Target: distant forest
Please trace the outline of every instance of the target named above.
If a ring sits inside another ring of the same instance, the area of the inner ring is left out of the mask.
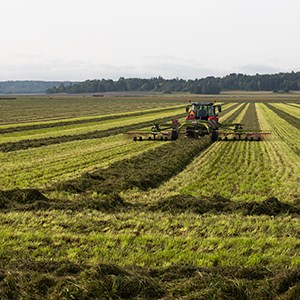
[[[44,93],[52,94],[55,93],[99,93],[119,91],[155,91],[164,93],[183,92],[189,92],[195,94],[218,94],[222,91],[231,90],[258,91],[270,91],[279,92],[300,91],[300,72],[292,72],[290,73],[284,73],[260,75],[246,75],[233,73],[223,77],[214,77],[212,76],[200,79],[191,80],[177,79],[179,78],[169,79],[165,79],[161,76],[149,79],[137,78],[127,78],[121,77],[115,81],[110,79],[92,80],[87,80],[83,82],[57,81],[4,81],[0,82],[0,94],[21,94]]]
[[[190,80],[185,80],[176,78],[172,79],[165,79],[161,77],[157,77],[148,79],[136,78],[127,78],[121,77],[116,82],[110,79],[92,80],[88,80],[79,83],[66,85],[62,84],[48,89],[46,93],[100,93],[116,91],[156,91],[165,93],[180,92],[189,92],[195,94],[218,94],[222,91],[229,90],[262,91],[287,92],[291,90],[300,90],[300,72],[293,72],[289,73],[284,73],[261,75],[246,75],[233,73],[224,77],[214,77],[212,76],[200,79]]]
[[[66,87],[71,84],[71,82],[65,81],[66,82],[58,81],[40,81],[29,80],[25,81],[0,81],[0,94],[27,94],[42,93],[46,93],[48,89],[52,88],[52,87],[61,85],[62,84]]]

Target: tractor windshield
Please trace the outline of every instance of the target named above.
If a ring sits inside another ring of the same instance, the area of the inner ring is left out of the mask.
[[[210,116],[214,115],[214,109],[212,105],[193,105],[192,108],[193,112],[194,110],[196,114],[196,118],[206,119],[209,115]]]

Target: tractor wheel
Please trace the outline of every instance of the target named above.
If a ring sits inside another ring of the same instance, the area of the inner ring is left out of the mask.
[[[174,130],[172,130],[171,135],[171,140],[177,140],[179,135],[178,131]]]
[[[218,139],[218,133],[214,130],[212,130],[211,133],[211,142],[216,142]]]

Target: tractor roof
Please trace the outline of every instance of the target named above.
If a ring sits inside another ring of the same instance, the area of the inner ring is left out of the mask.
[[[192,102],[192,105],[201,106],[199,105],[206,106],[211,106],[216,104],[213,102]]]

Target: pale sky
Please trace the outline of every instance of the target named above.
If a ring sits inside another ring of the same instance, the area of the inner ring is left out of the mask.
[[[117,79],[122,76],[147,78],[154,77],[194,79],[209,76],[222,76],[234,72],[249,74],[300,71],[300,0],[79,0],[0,0],[0,80],[79,80],[108,78]]]

